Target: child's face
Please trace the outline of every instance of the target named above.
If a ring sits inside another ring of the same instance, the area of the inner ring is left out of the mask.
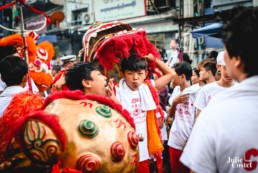
[[[200,83],[199,82],[199,78],[197,74],[196,74],[194,70],[192,72],[192,77],[191,78],[192,84]]]
[[[229,82],[233,80],[229,75],[227,72],[226,66],[225,65],[221,65],[220,64],[219,69],[221,72],[221,78],[224,80]]]
[[[208,80],[209,76],[209,74],[207,70],[202,66],[200,66],[200,75],[199,79],[203,81]]]
[[[127,85],[134,91],[138,90],[139,86],[143,83],[147,75],[147,71],[145,70],[133,71],[125,70],[124,75],[125,80]]]
[[[182,76],[177,74],[176,72],[176,74],[171,82],[173,82],[173,87],[180,86],[180,85],[182,82]]]

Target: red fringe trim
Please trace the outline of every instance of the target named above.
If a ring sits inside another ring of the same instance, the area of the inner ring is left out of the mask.
[[[62,168],[64,169],[60,170],[60,160],[59,163],[57,163],[52,166],[51,173],[84,173],[80,170],[79,170],[71,168]]]
[[[31,92],[23,92],[14,96],[12,100],[6,109],[3,115],[0,119],[0,163],[4,158],[3,154],[6,150],[7,145],[9,141],[9,140],[13,138],[13,135],[10,130],[11,128],[15,128],[14,124],[15,120],[19,119],[26,116],[31,112],[39,109],[43,105],[43,101],[44,99],[40,94],[36,94]]]
[[[57,82],[61,77],[62,75],[66,73],[67,70],[66,69],[62,69],[62,71],[61,69],[55,77],[52,83],[53,84]]]
[[[60,126],[58,118],[55,114],[51,114],[41,111],[37,111],[35,112],[34,112],[25,117],[23,117],[19,119],[15,122],[13,127],[11,130],[17,140],[21,143],[22,139],[23,139],[23,134],[20,133],[22,130],[25,123],[26,122],[33,119],[36,119],[44,123],[49,127],[52,129],[56,136],[60,141],[62,149],[62,151],[65,151],[66,145],[66,138],[61,126]]]
[[[51,86],[52,82],[52,76],[48,73],[40,72],[36,72],[30,71],[30,73],[31,77],[37,86],[37,87],[39,90],[40,91],[44,91]]]
[[[116,103],[112,100],[109,98],[97,95],[84,95],[84,93],[80,90],[77,90],[73,91],[62,91],[54,93],[50,95],[46,98],[44,103],[42,107],[42,109],[45,109],[45,107],[56,99],[65,98],[73,100],[81,100],[85,99],[92,100],[99,102],[99,103],[107,105],[114,109],[119,113],[130,123],[133,128],[135,128],[135,125],[133,119],[127,110],[123,109],[121,105]]]
[[[111,70],[114,66],[114,64],[119,64],[122,59],[124,58],[128,58],[130,55],[132,48],[139,57],[143,57],[151,53],[155,57],[160,59],[160,55],[159,52],[153,44],[149,42],[146,36],[146,32],[143,30],[132,30],[132,31],[125,33],[118,34],[112,37],[106,39],[101,43],[99,44],[97,49],[96,50],[96,57],[99,61],[99,62],[107,71]],[[148,64],[150,72],[153,72],[155,68],[155,63],[150,63]]]

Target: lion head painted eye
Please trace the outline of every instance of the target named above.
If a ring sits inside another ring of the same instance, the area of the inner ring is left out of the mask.
[[[45,60],[45,62],[48,58],[48,53],[45,49],[41,48],[38,48],[37,51],[37,57],[42,60]]]

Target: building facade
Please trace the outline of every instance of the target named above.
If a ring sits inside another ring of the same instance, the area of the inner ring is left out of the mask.
[[[195,39],[192,37],[191,30],[202,27],[221,20],[217,16],[230,9],[236,4],[241,4],[247,6],[257,6],[258,0],[236,0],[232,4],[231,0],[226,1],[216,0],[129,0],[28,0],[25,2],[46,13],[50,17],[52,22],[50,26],[39,32],[42,37],[47,36],[53,36],[58,39],[55,43],[57,56],[61,56],[65,54],[77,54],[82,47],[82,38],[84,34],[95,21],[107,22],[117,20],[130,24],[133,28],[141,28],[145,29],[149,40],[159,49],[166,49],[169,57],[170,53],[169,43],[172,38],[178,38],[180,41],[180,46],[184,52],[188,54],[193,61],[193,67],[211,50],[214,49],[220,50],[221,48],[209,44],[219,40],[214,40],[214,38],[202,37]],[[32,13],[28,10],[24,9],[25,24],[27,29],[32,29],[44,22],[44,17]],[[13,9],[11,8],[0,11],[0,24],[4,25],[13,26],[11,21]],[[0,6],[13,1],[11,0],[2,0]],[[0,32],[0,37],[9,34],[5,32]],[[45,37],[46,40],[51,37]]]

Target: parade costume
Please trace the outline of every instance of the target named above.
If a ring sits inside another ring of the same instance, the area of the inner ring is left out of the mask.
[[[12,86],[8,87],[4,90],[3,91],[0,95],[0,100],[1,104],[0,109],[0,117],[2,117],[2,116],[4,112],[4,111],[11,101],[14,95],[21,92],[25,91],[25,89],[23,87],[19,86]]]
[[[13,133],[9,136],[14,138],[21,147],[20,154],[27,158],[28,162],[22,167],[28,172],[37,170],[38,171],[46,170],[45,172],[59,173],[70,172],[113,172],[134,172],[138,164],[138,138],[134,131],[134,123],[128,112],[122,109],[121,105],[118,105],[108,98],[95,95],[89,95],[85,96],[81,91],[66,91],[56,93],[47,97],[41,109],[28,115],[21,117],[14,123],[11,129]],[[12,162],[12,158],[6,158],[5,169],[10,169],[10,166],[13,170],[20,169]],[[11,144],[5,153],[12,153],[14,149]]]
[[[13,128],[14,122],[18,119],[28,115],[28,114],[34,110],[39,109],[43,104],[43,100],[44,98],[40,95],[28,91],[24,92],[21,92],[15,95],[10,102],[5,110],[3,115],[0,119],[0,163],[5,163],[5,161],[10,159],[11,158],[15,158],[15,153],[11,153],[14,155],[10,156],[10,153],[6,152],[7,150],[7,146],[10,141],[13,145],[15,142],[15,140],[12,140],[13,136],[11,133],[10,129]],[[1,171],[1,165],[0,167],[0,173]]]
[[[41,42],[43,43],[35,44],[35,40],[38,37],[34,37],[35,34],[28,33],[26,37],[27,42],[28,46],[29,68],[29,72],[31,77],[35,83],[38,89],[42,92],[47,90],[51,85],[52,81],[52,77],[50,73],[51,67],[50,62],[54,56],[55,52],[53,44],[47,41]],[[24,45],[23,44],[23,39],[21,35],[19,34],[12,34],[14,35],[7,36],[0,39],[0,47],[3,46],[12,46],[19,47],[23,49]],[[24,55],[22,49],[20,53],[19,53],[22,58]]]
[[[104,23],[98,23],[87,31],[83,38],[84,52],[84,57],[85,61],[95,61],[99,63],[103,68],[104,74],[109,78],[114,78],[117,83],[121,79],[120,72],[120,63],[123,58],[128,58],[133,51],[136,54],[141,58],[149,54],[153,54],[153,57],[160,58],[160,54],[153,44],[149,42],[147,38],[146,33],[143,29],[133,29],[127,24],[121,22],[115,21],[114,22]],[[164,114],[159,104],[159,98],[157,90],[150,84],[150,81],[146,80],[145,84],[143,84],[143,88],[147,88],[148,94],[146,96],[150,98],[154,104],[153,108],[147,110],[146,121],[146,131],[145,135],[147,147],[145,146],[148,151],[144,151],[146,154],[143,160],[147,161],[148,153],[155,156],[157,161],[159,172],[162,172],[162,162],[161,155],[163,148],[161,139],[160,130],[158,126],[157,118],[157,114],[161,115],[164,119]],[[155,62],[148,62],[148,68],[149,74],[155,72]],[[119,92],[123,94],[123,91]],[[141,161],[141,154],[140,159]]]

